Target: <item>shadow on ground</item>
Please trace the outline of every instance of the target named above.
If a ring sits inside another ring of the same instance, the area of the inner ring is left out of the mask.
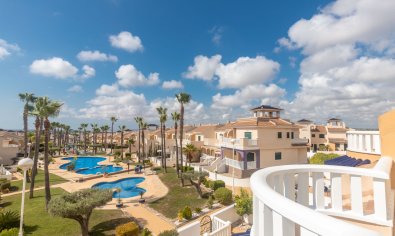
[[[113,230],[116,226],[130,222],[132,220],[129,218],[118,218],[114,219],[111,219],[111,220],[100,223],[90,228],[90,235],[95,236],[99,236],[110,235],[109,232],[109,231],[113,231]]]

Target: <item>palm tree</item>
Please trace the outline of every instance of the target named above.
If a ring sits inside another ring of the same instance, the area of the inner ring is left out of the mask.
[[[179,166],[178,149],[178,145],[177,134],[178,122],[180,119],[180,113],[176,112],[172,112],[174,113],[171,113],[172,119],[174,121],[175,137],[176,153],[176,171],[179,178]]]
[[[141,132],[142,146],[143,154],[142,152],[143,162],[142,160],[143,164],[145,159],[146,159],[145,144],[145,131],[148,127],[148,123],[144,122],[142,118],[141,128]],[[144,165],[145,167],[145,164]]]
[[[166,121],[167,117],[167,108],[163,108],[161,105],[160,107],[156,108],[159,115],[160,123],[161,142],[161,164],[163,168],[164,166],[165,157],[164,144],[164,136],[165,131],[164,126],[164,122]]]
[[[91,124],[92,132],[93,137],[92,138],[93,145],[92,145],[94,153],[95,156],[97,152],[97,137],[98,125],[96,124]]]
[[[66,145],[70,144],[69,143],[69,134],[71,131],[71,127],[68,125],[64,125],[65,132],[64,143]]]
[[[131,147],[134,146],[135,142],[136,141],[132,138],[130,138],[129,140],[128,138],[129,152],[131,156],[132,150],[131,152]]]
[[[35,116],[35,143],[33,163],[30,188],[29,198],[33,198],[34,192],[35,178],[37,174],[37,168],[39,152],[40,147],[41,135],[43,128],[43,124],[42,107],[44,103],[43,97],[38,97],[34,105],[34,109],[31,113],[31,115]]]
[[[110,127],[108,125],[104,125],[100,127],[101,132],[102,136],[102,147],[105,147],[105,153],[107,150],[107,133]]]
[[[190,103],[191,97],[189,94],[181,92],[182,93],[176,94],[176,97],[178,101],[180,104],[180,148],[181,146],[180,150],[181,156],[180,154],[181,160],[181,171],[183,171],[183,144],[182,146],[183,138],[184,119],[184,104]]]
[[[123,161],[123,152],[124,136],[124,132],[126,128],[126,127],[127,126],[123,125],[118,127],[120,132],[121,132],[121,158]]]
[[[80,126],[83,132],[84,146],[84,151],[86,155],[87,147],[87,139],[86,135],[87,131],[86,128],[87,130],[88,125],[87,123],[84,123],[80,124]]]
[[[188,161],[189,159],[189,166],[191,163],[191,161],[193,154],[197,151],[199,150],[192,144],[187,144],[183,149],[184,153],[185,152],[187,159]]]
[[[44,165],[45,187],[46,209],[48,209],[48,204],[51,198],[50,189],[49,176],[49,172],[48,168],[49,162],[48,156],[49,152],[49,143],[50,133],[49,133],[51,126],[51,124],[48,118],[51,117],[55,117],[59,115],[60,109],[63,104],[56,101],[51,101],[48,97],[44,97],[42,102],[43,102],[40,112],[42,117],[44,117],[44,134],[45,138],[44,145]]]
[[[24,158],[28,157],[27,156],[28,148],[28,135],[27,137],[28,129],[28,119],[29,111],[33,110],[32,109],[32,106],[29,104],[35,102],[36,98],[33,93],[20,93],[19,96],[20,100],[25,103],[24,106],[23,118],[24,130]]]
[[[115,122],[119,120],[114,116],[113,116],[110,118],[111,122],[111,155],[113,152],[113,127]]]
[[[140,162],[140,160],[141,152],[140,154],[141,145],[140,140],[141,140],[140,136],[141,138],[141,127],[143,119],[142,117],[135,117],[134,119],[138,126],[138,162]]]

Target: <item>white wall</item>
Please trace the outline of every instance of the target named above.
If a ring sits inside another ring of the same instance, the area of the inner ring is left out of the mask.
[[[233,182],[233,178],[231,177],[225,176],[220,174],[216,174],[213,172],[209,172],[209,178],[212,180],[221,180],[225,182],[225,185],[230,186],[232,186]],[[240,178],[236,178],[234,179],[235,183],[235,186],[238,187],[250,187],[250,178],[238,179]]]

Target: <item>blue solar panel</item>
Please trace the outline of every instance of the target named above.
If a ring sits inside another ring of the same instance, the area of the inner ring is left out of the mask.
[[[328,165],[332,165],[345,166],[354,167],[366,164],[370,164],[370,160],[367,159],[365,160],[358,159],[350,157],[346,155],[329,160],[325,161],[324,163]]]

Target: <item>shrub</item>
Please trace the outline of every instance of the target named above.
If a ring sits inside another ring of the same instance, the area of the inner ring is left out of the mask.
[[[67,171],[71,171],[75,169],[75,164],[74,163],[70,163],[67,167]]]
[[[248,214],[248,215],[252,214],[252,198],[248,192],[242,188],[241,189],[240,195],[235,196],[235,200],[236,206],[235,204],[236,213],[241,216],[245,215],[243,214]]]
[[[177,214],[177,218],[179,222],[180,220],[180,222],[183,221],[184,217],[183,218],[183,213],[180,209]]]
[[[131,153],[126,153],[125,156],[127,158],[131,158]]]
[[[195,169],[193,167],[187,166],[183,166],[183,172],[193,171]]]
[[[9,228],[11,229],[6,229],[0,232],[0,236],[17,236],[19,232],[19,229],[17,228]]]
[[[206,188],[210,188],[210,186],[211,186],[213,181],[206,179],[205,180],[203,183]]]
[[[316,153],[315,155],[310,158],[309,163],[312,164],[325,164],[323,163],[327,160],[333,159],[339,157],[339,155],[337,154],[330,154],[320,153]]]
[[[159,167],[152,167],[151,169],[154,171],[159,171],[163,168]]]
[[[195,209],[195,213],[200,214],[202,211],[203,210],[199,207],[196,207]]]
[[[222,188],[219,188],[214,192],[214,196],[216,200],[218,200],[221,204],[226,205],[228,205],[232,203],[232,191],[224,187],[220,187]]]
[[[187,219],[185,220],[190,220],[192,217],[192,211],[190,207],[186,206],[183,210],[182,213],[183,218]]]
[[[139,234],[139,228],[137,224],[133,222],[131,222],[117,226],[115,230],[116,232],[116,236],[138,236]]]
[[[152,236],[152,232],[147,228],[144,228],[141,233],[140,236]]]
[[[8,189],[12,188],[11,187],[11,185],[10,181],[6,180],[7,181],[2,181],[0,184],[0,190],[2,191]]]
[[[20,220],[19,215],[16,211],[2,211],[0,214],[0,231],[4,230],[5,229],[10,229],[16,227],[20,226],[19,225]]]
[[[215,181],[211,181],[209,186],[213,191],[214,189],[214,191],[218,189],[218,188],[225,187],[225,182],[221,180],[217,180]]]
[[[210,209],[214,208],[213,207],[214,202],[213,197],[214,196],[210,195],[208,200],[207,203],[207,207]]]
[[[178,232],[176,232],[178,231],[174,229],[172,230],[167,230],[162,232],[157,236],[179,236]]]

